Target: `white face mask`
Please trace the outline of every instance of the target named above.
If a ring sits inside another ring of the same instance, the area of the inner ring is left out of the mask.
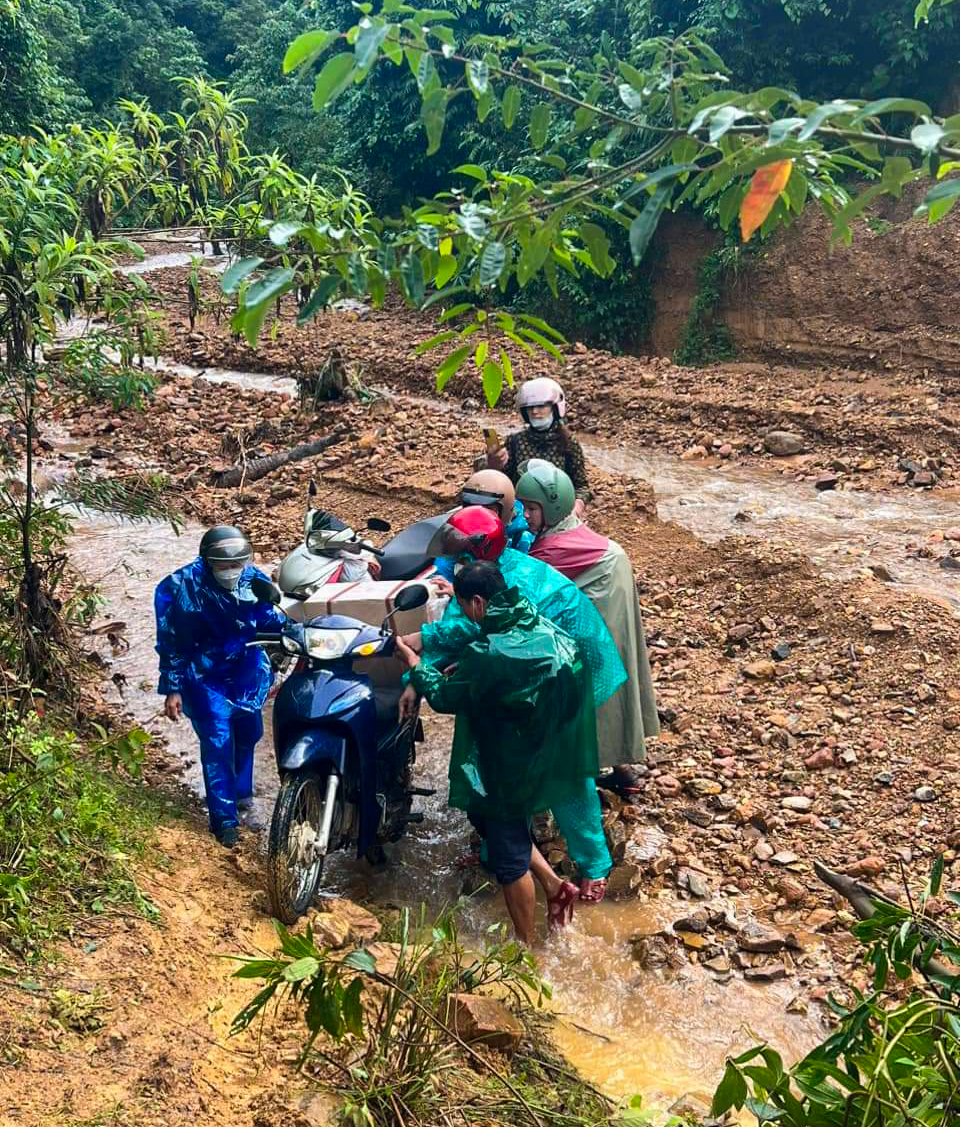
[[[238,567],[222,570],[211,569],[216,582],[225,589],[231,591],[235,591],[238,587],[240,579],[244,569],[242,565]]]
[[[534,429],[541,431],[548,429],[552,426],[553,422],[552,412],[549,416],[541,418],[530,418],[530,426]]]

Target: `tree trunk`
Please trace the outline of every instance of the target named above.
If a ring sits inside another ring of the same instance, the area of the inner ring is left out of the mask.
[[[297,446],[289,450],[253,460],[245,464],[235,466],[225,471],[214,472],[213,483],[217,488],[227,488],[258,480],[284,465],[316,456],[328,448],[341,442],[346,436],[346,432],[341,431],[314,442]]]

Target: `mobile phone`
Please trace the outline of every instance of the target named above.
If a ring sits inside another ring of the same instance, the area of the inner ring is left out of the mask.
[[[493,453],[501,448],[503,444],[498,432],[495,428],[484,428],[484,435],[487,449],[489,453]]]

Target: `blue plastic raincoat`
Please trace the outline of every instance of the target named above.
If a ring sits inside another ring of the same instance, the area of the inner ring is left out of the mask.
[[[525,517],[522,503],[516,500],[512,519],[505,527],[508,547],[525,554],[529,553],[535,538],[529,527]],[[438,574],[452,583],[455,572],[455,561],[453,557],[440,557],[435,560],[434,565]]]
[[[273,606],[257,601],[250,588],[252,578],[263,574],[253,566],[245,567],[235,593],[218,585],[204,560],[198,558],[161,581],[155,592],[160,694],[181,693],[184,711],[198,736],[211,829],[217,835],[226,824],[237,823],[236,803],[252,796],[253,751],[263,734],[262,708],[272,681],[272,669],[262,649],[245,646],[260,631],[278,631],[286,620]]]
[[[546,618],[558,625],[577,642],[591,673],[596,708],[600,707],[627,681],[627,675],[615,643],[602,618],[588,598],[581,593],[574,583],[551,566],[507,547],[497,563],[509,587],[515,587]],[[602,826],[602,813],[594,780],[586,779],[580,795],[554,804],[553,813],[581,877],[587,880],[603,879],[610,873],[612,863]],[[428,664],[440,667],[453,663],[464,648],[476,640],[481,631],[461,611],[455,599],[451,599],[440,622],[421,627],[422,657]]]

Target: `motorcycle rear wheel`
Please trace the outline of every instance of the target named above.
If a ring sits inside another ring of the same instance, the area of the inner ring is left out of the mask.
[[[270,828],[267,862],[267,890],[272,914],[284,924],[291,925],[310,908],[317,893],[324,866],[324,855],[313,856],[312,846],[323,820],[326,797],[326,778],[308,770],[287,772],[282,777]],[[343,813],[337,796],[330,840],[335,843],[339,835],[338,814]]]

